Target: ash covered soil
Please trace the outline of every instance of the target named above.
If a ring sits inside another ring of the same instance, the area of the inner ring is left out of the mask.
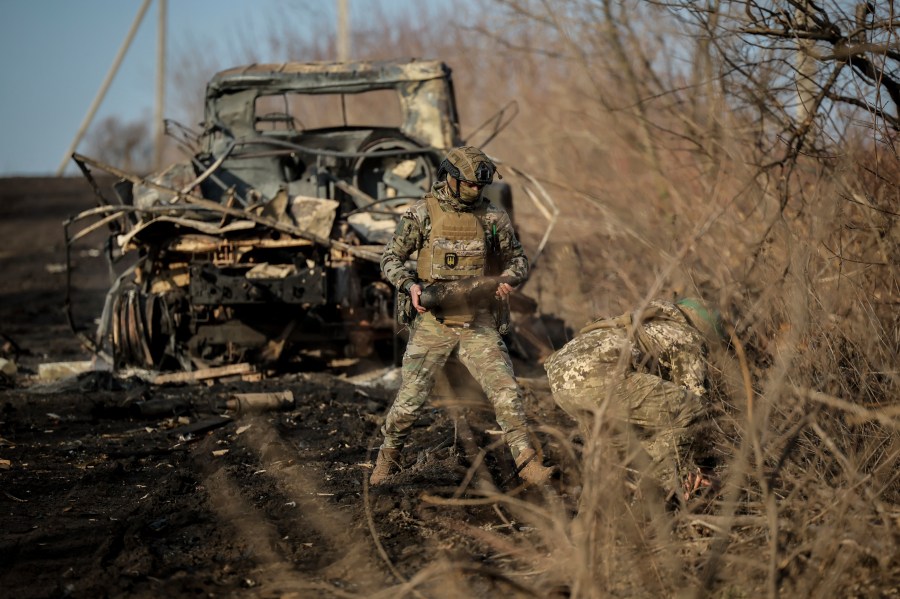
[[[509,549],[528,544],[534,530],[507,504],[481,500],[496,490],[539,505],[549,502],[571,511],[568,480],[558,473],[549,490],[522,490],[505,446],[499,444],[492,409],[481,395],[468,389],[461,373],[425,408],[403,457],[406,467],[390,484],[371,490],[365,482],[372,468],[380,423],[392,397],[391,370],[378,363],[287,374],[255,382],[219,380],[212,384],[155,386],[97,371],[53,383],[36,380],[39,364],[90,359],[66,321],[63,220],[95,204],[90,188],[79,179],[0,179],[0,273],[0,330],[4,356],[17,362],[18,374],[0,380],[0,595],[8,597],[133,597],[214,596],[279,597],[389,595],[406,583],[425,594],[476,596],[517,593],[526,587],[550,596],[555,590],[540,588],[539,548],[529,553]],[[95,238],[73,248],[76,284],[71,307],[77,324],[88,326],[100,313],[109,277]],[[539,365],[518,363],[517,372],[532,382],[526,391],[527,410],[535,423],[567,425],[541,383]],[[292,392],[294,408],[253,415],[225,412],[220,404],[236,393]],[[537,433],[550,462],[564,467],[567,459],[553,438]],[[149,416],[136,406],[165,399],[172,407]]]

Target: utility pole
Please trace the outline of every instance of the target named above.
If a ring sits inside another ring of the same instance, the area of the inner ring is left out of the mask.
[[[165,136],[164,115],[166,67],[166,38],[167,16],[167,0],[158,0],[157,63],[156,102],[154,142],[154,162],[153,167],[156,172],[162,169],[163,148]]]
[[[342,62],[349,60],[350,52],[349,26],[348,17],[348,0],[337,0],[337,16],[338,20],[337,35],[337,59]]]
[[[815,43],[807,39],[797,39],[798,49],[796,53],[796,68],[797,104],[795,110],[797,123],[800,128],[808,127],[815,117],[816,101],[819,91],[815,78],[817,69],[816,60],[810,55]],[[795,12],[796,21],[805,28],[809,26],[811,20],[807,12],[809,3],[805,2]],[[811,138],[814,130],[810,128],[808,134]]]

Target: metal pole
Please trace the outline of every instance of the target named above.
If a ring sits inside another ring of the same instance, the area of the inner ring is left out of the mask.
[[[797,103],[795,110],[798,127],[805,127],[808,120],[814,118],[815,100],[818,94],[818,87],[815,80],[816,72],[816,61],[809,53],[815,44],[809,40],[797,39],[798,49],[796,56],[796,69]],[[798,23],[805,27],[809,25],[811,20],[805,11],[808,4],[804,3],[803,7],[796,10],[795,17]]]
[[[116,56],[110,69],[79,128],[74,139],[56,172],[57,177],[62,175],[77,146],[91,122],[113,79],[133,39],[151,1],[145,0],[142,5],[125,39]]]
[[[154,159],[154,170],[160,170],[162,166],[164,138],[165,134],[164,117],[166,62],[166,54],[167,0],[159,0],[157,54],[157,76],[155,125],[154,146],[155,150]]]
[[[337,0],[338,31],[337,32],[337,60],[343,62],[349,60],[350,50],[348,15],[348,0]]]

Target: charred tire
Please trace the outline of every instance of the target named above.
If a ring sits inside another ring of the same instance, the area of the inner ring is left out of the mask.
[[[131,365],[154,368],[160,365],[170,340],[171,323],[168,308],[162,297],[156,294],[147,294],[136,288],[125,288],[114,301],[112,316],[112,342],[117,366]]]

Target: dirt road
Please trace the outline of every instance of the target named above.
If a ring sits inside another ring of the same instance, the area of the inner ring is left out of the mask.
[[[90,359],[71,332],[64,316],[63,219],[93,205],[90,190],[82,180],[8,179],[0,182],[0,265],[4,274],[0,302],[0,326],[6,355],[18,363],[19,375],[5,379],[0,394],[0,593],[9,597],[220,597],[396,596],[401,588],[434,596],[484,596],[523,591],[540,572],[532,558],[539,553],[510,549],[529,543],[534,530],[503,503],[480,501],[487,492],[511,491],[512,500],[545,501],[543,491],[520,491],[510,457],[497,443],[491,408],[480,396],[457,389],[456,402],[440,396],[418,422],[404,459],[409,467],[386,487],[366,488],[379,424],[391,397],[391,386],[372,384],[383,371],[353,379],[360,372],[333,371],[287,375],[258,382],[220,381],[212,385],[155,386],[98,371],[56,383],[39,383],[34,376],[41,363]],[[79,282],[73,305],[77,326],[89,327],[99,311],[108,281],[102,259],[86,244],[73,252]],[[237,392],[292,392],[295,408],[258,415],[225,413],[221,402]],[[557,418],[547,395],[528,393],[528,410],[543,422]],[[168,399],[174,407],[154,415],[143,415],[138,407]],[[555,480],[556,499],[565,502],[565,481]],[[550,453],[555,451],[552,439],[541,438]]]

